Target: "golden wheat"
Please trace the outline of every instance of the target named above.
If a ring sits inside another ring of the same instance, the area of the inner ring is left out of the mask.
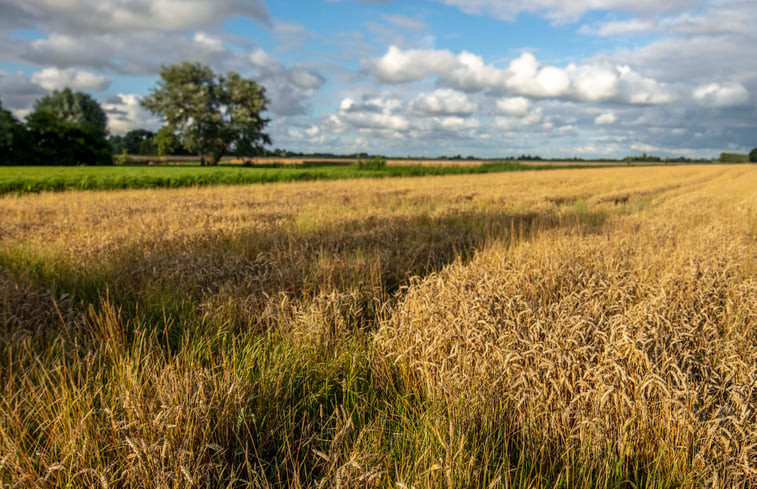
[[[494,243],[468,263],[459,263],[414,284],[377,337],[384,348],[420,374],[428,389],[442,396],[500,397],[511,403],[513,420],[528,436],[558,452],[587,450],[595,456],[639,459],[664,465],[666,470],[686,473],[694,482],[743,487],[757,484],[757,251],[754,228],[757,205],[757,180],[752,169],[711,179],[694,190],[667,192],[644,212],[618,218],[598,229],[575,228],[546,231],[533,239],[510,247]]]

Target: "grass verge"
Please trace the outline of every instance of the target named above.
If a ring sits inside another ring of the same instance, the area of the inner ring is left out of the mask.
[[[170,188],[217,185],[230,185],[357,178],[373,178],[470,174],[555,169],[549,165],[523,165],[512,162],[498,162],[475,166],[391,166],[380,169],[361,169],[354,165],[324,166],[281,165],[277,164],[243,167],[239,165],[221,165],[211,168],[188,165],[154,166],[136,165],[117,165],[109,167],[0,167],[0,194],[13,193],[20,194],[47,191]]]

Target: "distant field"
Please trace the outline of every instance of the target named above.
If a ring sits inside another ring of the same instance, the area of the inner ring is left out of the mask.
[[[26,487],[485,488],[757,488],[757,167],[744,165],[586,169],[433,177],[296,182],[288,184],[0,195],[0,487]]]
[[[135,188],[172,188],[192,186],[225,185],[353,178],[372,178],[502,172],[542,169],[549,169],[550,165],[523,165],[511,162],[490,162],[465,166],[455,165],[391,165],[379,170],[363,170],[354,165],[330,165],[331,161],[267,160],[249,167],[231,163],[212,167],[201,167],[197,164],[131,165],[120,165],[96,167],[41,167],[0,167],[0,194],[9,193],[23,194],[44,191],[85,190],[105,190]]]

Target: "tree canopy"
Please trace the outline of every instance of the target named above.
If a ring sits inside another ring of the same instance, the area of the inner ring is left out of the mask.
[[[749,161],[752,162],[757,162],[757,148],[753,148],[749,154]]]
[[[169,130],[177,134],[181,142],[188,150],[197,152],[203,165],[207,162],[212,165],[216,165],[223,155],[232,148],[246,152],[259,151],[263,144],[270,144],[270,138],[263,130],[269,121],[261,116],[269,101],[265,96],[265,89],[255,81],[243,78],[235,72],[229,72],[225,75],[217,75],[208,67],[199,63],[185,63],[162,67],[158,86],[142,102],[143,106],[163,118]]]
[[[99,165],[112,164],[112,149],[108,142],[106,129],[107,117],[97,101],[89,95],[79,91],[74,92],[67,88],[61,91],[56,91],[38,100],[35,104],[35,109],[26,119],[29,138],[34,147],[33,164],[72,165],[84,164],[91,165]]]
[[[55,116],[59,121],[77,125],[91,125],[105,131],[107,123],[107,116],[99,104],[94,98],[87,94],[79,91],[73,92],[70,88],[66,88],[60,91],[56,90],[51,94],[43,97],[35,103],[35,113],[43,112],[47,112]]]

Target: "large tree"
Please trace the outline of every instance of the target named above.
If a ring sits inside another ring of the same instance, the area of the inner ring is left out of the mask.
[[[208,164],[216,165],[223,155],[232,148],[242,148],[246,151],[270,143],[270,138],[263,131],[269,121],[261,116],[269,101],[265,96],[265,89],[255,81],[243,78],[235,72],[229,72],[225,76],[216,74],[208,67],[198,63],[185,62],[179,65],[163,66],[160,73],[161,80],[149,96],[143,99],[142,105],[165,120],[166,126],[176,133],[185,147],[198,153],[202,165]]]
[[[749,161],[752,162],[757,162],[757,148],[753,148],[749,154]]]
[[[97,101],[87,94],[66,88],[39,99],[35,104],[35,109],[27,118],[28,133],[34,145],[36,164],[67,165],[76,165],[80,164],[95,165],[112,164],[112,148],[108,142],[106,129],[107,117]]]

